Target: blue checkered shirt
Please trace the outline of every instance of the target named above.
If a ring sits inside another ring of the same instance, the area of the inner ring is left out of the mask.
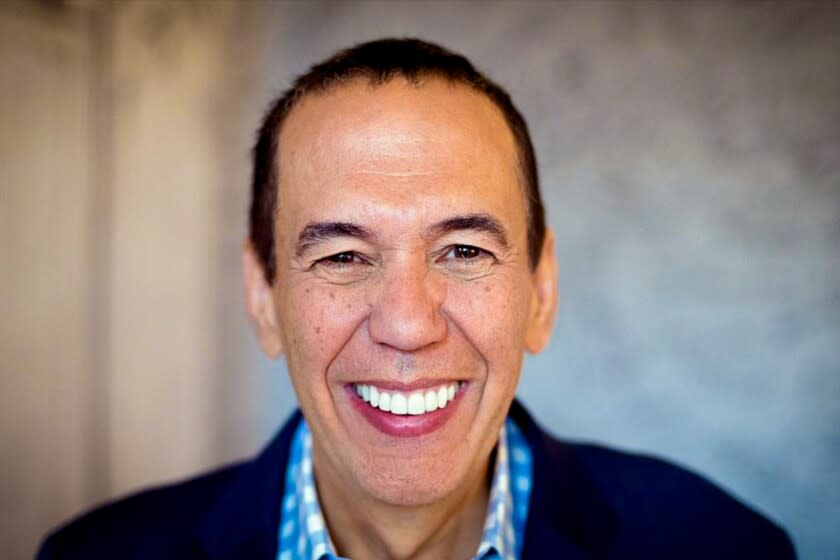
[[[508,418],[502,428],[496,451],[496,460],[482,539],[473,560],[514,560],[521,557],[525,525],[532,482],[532,456],[526,440],[512,419]],[[301,420],[292,440],[282,503],[281,525],[279,529],[278,560],[340,560],[329,536],[319,502],[312,470],[311,435],[305,420]]]

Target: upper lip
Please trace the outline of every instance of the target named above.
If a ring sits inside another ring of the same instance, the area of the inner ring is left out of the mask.
[[[372,385],[379,389],[406,392],[429,389],[435,387],[445,386],[462,380],[454,378],[446,379],[421,379],[409,382],[390,380],[376,380],[374,379],[355,381],[349,384],[353,385]]]

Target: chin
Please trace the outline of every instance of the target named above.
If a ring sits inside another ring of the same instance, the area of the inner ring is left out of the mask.
[[[378,484],[374,487],[368,489],[369,495],[386,504],[401,507],[422,507],[441,502],[456,492],[457,485],[448,485],[442,484],[438,481],[417,484],[398,481],[390,481],[385,484]]]
[[[473,482],[467,474],[467,465],[462,461],[434,460],[434,464],[428,464],[432,461],[402,461],[396,462],[392,460],[385,465],[379,464],[368,465],[362,472],[361,486],[365,493],[386,504],[405,507],[418,507],[440,502],[451,496],[468,492]]]

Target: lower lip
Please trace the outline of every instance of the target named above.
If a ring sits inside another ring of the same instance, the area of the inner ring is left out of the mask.
[[[462,385],[456,393],[452,401],[448,402],[445,408],[439,409],[419,415],[396,415],[373,407],[359,397],[356,392],[354,386],[348,385],[347,389],[351,402],[356,409],[372,426],[385,434],[395,437],[417,437],[432,433],[442,427],[452,417],[461,401],[462,394],[468,386]]]

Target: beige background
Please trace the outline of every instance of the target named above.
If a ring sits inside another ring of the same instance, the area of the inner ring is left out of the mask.
[[[527,362],[520,395],[545,424],[559,434],[663,454],[700,470],[789,528],[803,558],[840,558],[836,521],[840,513],[840,68],[840,3],[813,3],[447,3],[0,2],[0,235],[0,556],[29,558],[45,530],[98,501],[249,455],[267,440],[294,404],[282,365],[261,359],[241,310],[238,249],[244,230],[252,136],[268,100],[311,63],[353,42],[386,35],[419,35],[462,51],[510,90],[533,127],[551,225],[557,230],[563,300],[551,351]]]

